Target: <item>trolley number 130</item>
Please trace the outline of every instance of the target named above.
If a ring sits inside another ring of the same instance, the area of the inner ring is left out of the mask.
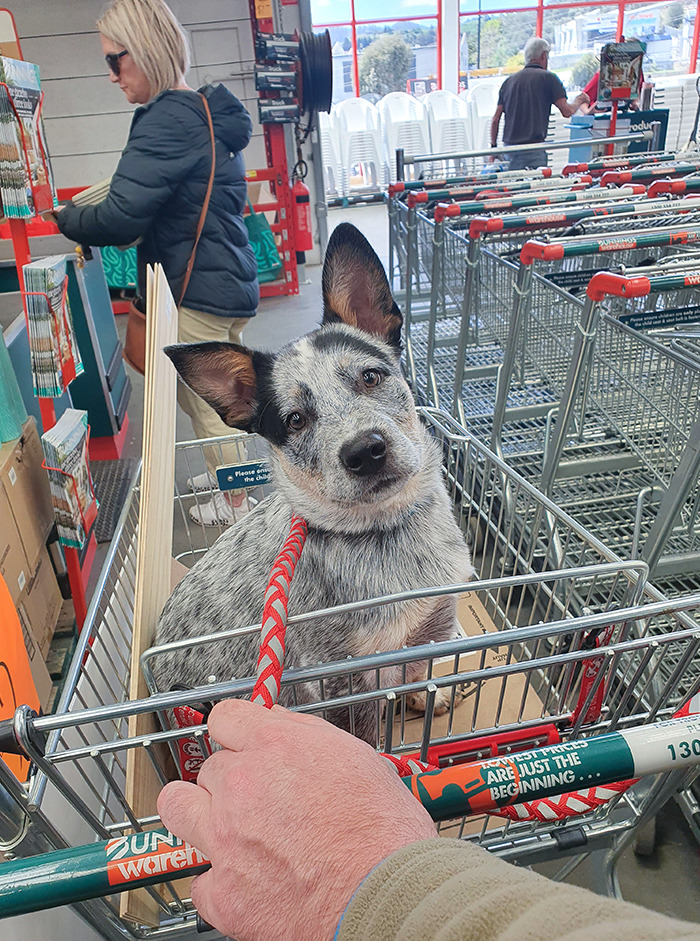
[[[671,743],[667,747],[671,754],[671,760],[675,762],[678,758],[687,759],[693,756],[700,757],[700,739],[694,739],[691,741],[681,741],[677,747]]]

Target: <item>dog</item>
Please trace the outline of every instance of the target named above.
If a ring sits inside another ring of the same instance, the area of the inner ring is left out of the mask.
[[[155,632],[157,645],[260,622],[263,598],[272,564],[288,534],[293,513],[307,521],[308,537],[291,583],[289,615],[413,589],[463,583],[474,576],[469,550],[455,521],[442,474],[440,450],[419,419],[400,366],[402,317],[379,259],[363,235],[351,224],[340,224],[329,239],[322,276],[323,318],[321,327],[273,355],[222,342],[169,346],[165,350],[183,380],[218,412],[228,426],[259,434],[269,443],[271,472],[276,491],[224,534],[180,582],[165,606]],[[306,666],[450,639],[456,635],[456,598],[449,596],[379,606],[288,627],[285,668]],[[218,682],[255,673],[259,636],[253,635],[168,652],[153,659],[158,688],[203,686],[213,675]],[[348,709],[329,710],[327,718],[375,745],[376,706],[357,706],[351,723]],[[376,688],[375,671],[353,675],[353,692]],[[325,699],[348,691],[346,679],[325,681]],[[318,683],[297,691],[296,702],[318,700]],[[407,682],[425,678],[425,663],[408,666]],[[401,667],[382,672],[383,682],[402,683]],[[445,711],[450,694],[440,690],[435,711]],[[410,701],[412,708],[425,707],[425,694]],[[283,685],[280,703],[291,702]]]

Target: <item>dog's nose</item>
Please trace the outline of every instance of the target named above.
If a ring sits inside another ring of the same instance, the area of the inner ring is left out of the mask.
[[[341,447],[340,452],[340,458],[344,466],[353,474],[357,476],[368,476],[376,473],[381,470],[386,461],[386,441],[380,433],[373,431],[364,433]]]

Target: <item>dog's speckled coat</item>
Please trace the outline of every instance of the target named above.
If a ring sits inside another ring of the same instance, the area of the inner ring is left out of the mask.
[[[222,536],[177,587],[163,610],[157,629],[157,644],[247,625],[261,620],[263,597],[272,563],[287,535],[293,511],[308,521],[308,537],[291,585],[289,615],[416,588],[465,582],[474,575],[468,549],[456,524],[442,478],[440,451],[419,421],[399,364],[401,317],[378,258],[358,230],[346,223],[335,229],[328,246],[323,272],[324,326],[273,355],[253,352],[232,344],[212,343],[170,347],[167,351],[183,379],[232,426],[256,432],[269,440],[275,493]],[[455,633],[455,598],[435,598],[340,615],[289,628],[285,666],[304,666],[447,639]],[[161,690],[179,683],[198,687],[214,675],[218,680],[253,675],[257,656],[257,636],[171,652],[155,660],[156,679]],[[355,734],[374,742],[376,723],[374,708],[355,709]],[[375,685],[374,673],[354,678],[353,690]],[[348,727],[347,711],[328,715],[337,724]],[[344,688],[327,683],[326,697]],[[422,668],[417,664],[407,679],[418,679]],[[306,690],[309,700],[318,698],[318,687]]]

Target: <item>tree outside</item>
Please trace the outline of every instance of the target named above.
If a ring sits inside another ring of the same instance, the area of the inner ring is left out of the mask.
[[[676,29],[682,26],[684,18],[684,9],[682,3],[677,0],[663,9],[661,13],[661,20],[664,25]]]
[[[485,15],[481,17],[466,17],[462,19],[461,30],[468,46],[468,60],[471,68],[492,68],[510,65],[516,60],[512,58],[521,53],[526,43],[535,33],[535,13],[528,12]]]
[[[359,59],[359,69],[360,91],[362,95],[373,93],[383,95],[393,91],[405,91],[413,56],[411,48],[400,35],[386,34],[377,39],[363,51]]]
[[[599,68],[601,58],[592,52],[589,52],[582,56],[574,65],[571,72],[571,80],[573,84],[581,88],[584,88]]]

